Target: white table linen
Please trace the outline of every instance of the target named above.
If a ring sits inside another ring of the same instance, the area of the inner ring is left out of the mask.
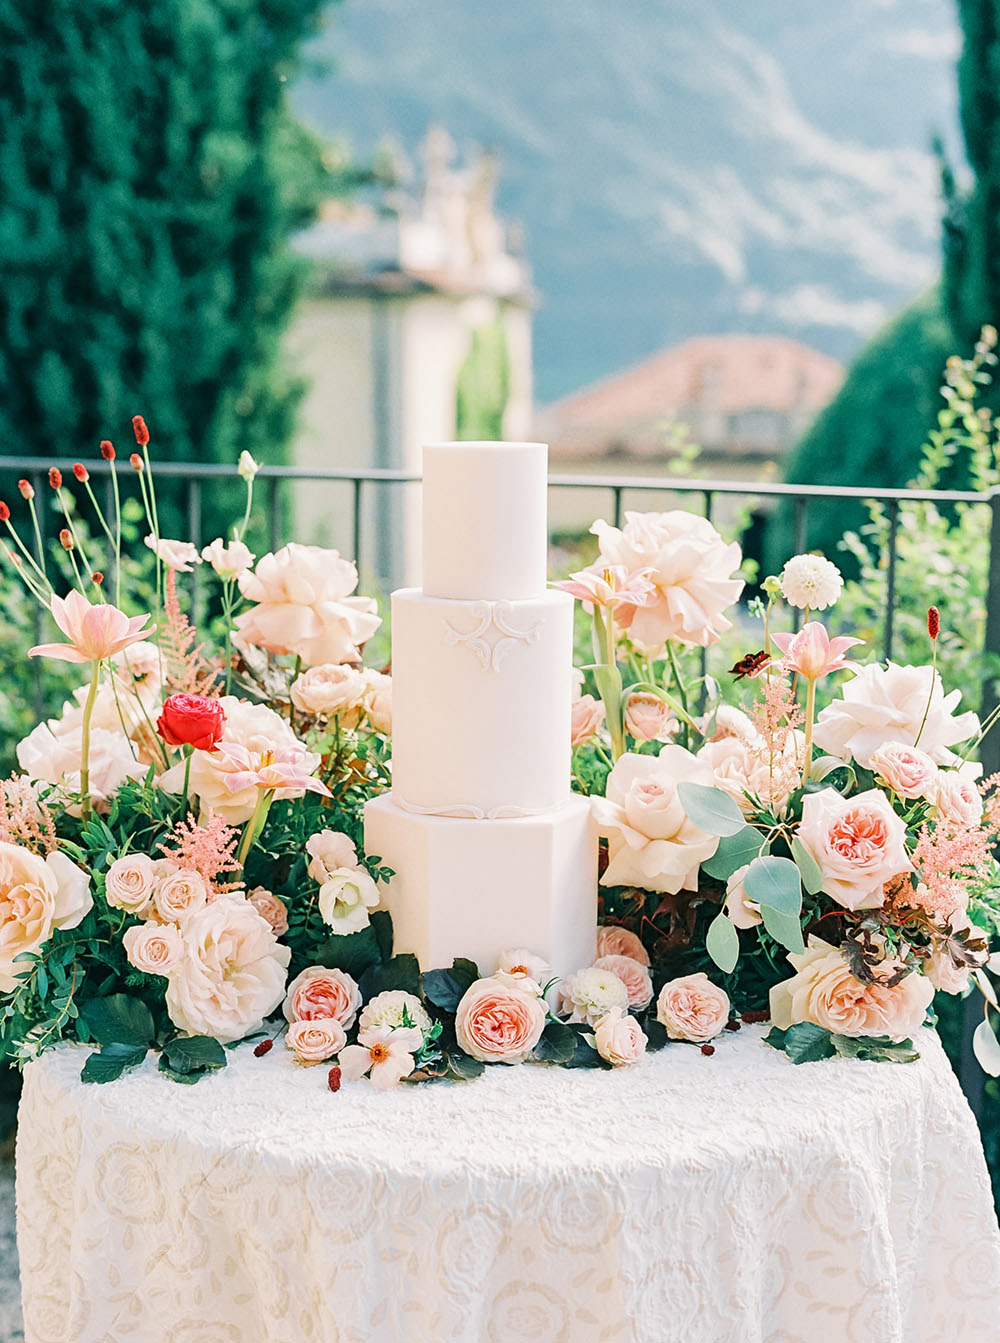
[[[299,1068],[280,1045],[260,1060],[246,1046],[233,1054],[226,1070],[190,1088],[158,1077],[153,1061],[115,1084],[82,1086],[83,1051],[63,1047],[27,1068],[17,1152],[19,1238],[27,1343],[600,1343],[974,1343],[1000,1336],[1000,1244],[978,1132],[935,1035],[922,1033],[920,1062],[908,1066],[831,1061],[797,1066],[761,1045],[757,1027],[718,1040],[714,1058],[680,1045],[617,1072],[495,1067],[476,1083],[402,1087],[384,1094],[361,1082],[328,1092],[325,1067]]]

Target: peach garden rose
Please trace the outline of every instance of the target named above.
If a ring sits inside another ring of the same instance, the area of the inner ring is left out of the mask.
[[[137,853],[119,858],[112,863],[107,872],[105,882],[105,899],[111,907],[138,914],[146,910],[152,899],[155,881],[153,861],[148,855]]]
[[[22,967],[14,961],[22,953],[38,951],[51,937],[55,929],[77,928],[93,905],[88,876],[64,854],[56,851],[43,858],[18,845],[0,841],[0,992],[11,992],[17,985],[17,977]]]
[[[571,746],[578,746],[591,739],[600,728],[604,720],[605,712],[603,703],[587,693],[573,699],[571,713]]]
[[[485,977],[472,984],[458,1004],[455,1021],[456,1038],[461,1049],[472,1057],[484,1062],[522,1063],[536,1046],[545,1028],[546,1011],[541,999],[494,977]]]
[[[730,1019],[730,1001],[726,992],[710,981],[705,973],[697,973],[675,979],[663,985],[657,1000],[657,1020],[665,1027],[668,1038],[697,1043],[709,1041],[720,1034]]]
[[[924,751],[900,742],[890,741],[879,747],[870,757],[870,767],[890,789],[901,797],[911,800],[930,796],[936,787],[939,770],[933,759]]]
[[[608,925],[598,927],[597,942],[597,958],[608,956],[627,956],[637,961],[648,968],[650,961],[649,955],[640,938],[632,931],[623,927]]]
[[[130,927],[123,932],[122,941],[130,964],[143,973],[158,976],[167,976],[179,965],[184,953],[183,938],[177,924],[149,922]]]
[[[880,907],[884,900],[883,885],[893,877],[913,870],[905,845],[906,827],[883,792],[873,788],[846,799],[830,787],[804,796],[798,837],[818,865],[823,879],[823,891],[845,908],[852,910]]]
[[[317,966],[305,968],[288,987],[283,1009],[286,1018],[289,1022],[330,1018],[336,1020],[347,1030],[353,1025],[361,1004],[361,995],[355,980],[344,971]]]
[[[646,1050],[647,1038],[635,1018],[619,1008],[612,1011],[598,1023],[594,1032],[597,1053],[614,1067],[633,1065],[641,1059]]]
[[[323,1018],[315,1020],[296,1021],[290,1024],[285,1036],[285,1044],[296,1056],[299,1061],[306,1064],[316,1064],[328,1060],[346,1046],[346,1032],[339,1022],[331,1018]]]

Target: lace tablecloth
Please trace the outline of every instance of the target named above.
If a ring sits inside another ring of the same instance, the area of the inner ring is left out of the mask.
[[[152,1064],[110,1086],[81,1085],[82,1051],[64,1047],[27,1069],[17,1154],[19,1232],[27,1343],[526,1343],[930,1343],[996,1340],[1000,1331],[1000,1244],[977,1130],[935,1036],[923,1034],[921,1062],[909,1065],[827,1061],[797,1066],[761,1045],[759,1028],[720,1039],[714,1058],[680,1045],[616,1073],[522,1067],[490,1069],[481,1081],[375,1091],[365,1082],[328,1092],[325,1067],[299,1068],[280,1046],[260,1060],[243,1047],[224,1071],[190,1088],[159,1078]]]

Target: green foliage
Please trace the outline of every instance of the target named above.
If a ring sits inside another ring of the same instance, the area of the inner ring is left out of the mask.
[[[786,1029],[772,1028],[764,1038],[764,1043],[786,1054],[794,1064],[798,1064],[836,1057],[883,1062],[907,1063],[919,1059],[919,1052],[914,1049],[911,1040],[895,1041],[883,1036],[849,1037],[832,1033],[812,1022],[800,1022]]]

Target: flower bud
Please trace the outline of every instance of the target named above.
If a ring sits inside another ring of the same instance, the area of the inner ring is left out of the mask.
[[[148,429],[142,415],[137,415],[132,417],[132,423],[136,441],[139,447],[144,447],[148,444],[150,437]]]
[[[26,500],[30,500],[34,498],[34,490],[30,482],[26,479],[22,479],[18,481],[18,489],[22,496]]]
[[[56,490],[61,489],[63,482],[62,473],[58,468],[54,467],[49,469],[48,478],[50,487]]]
[[[329,1069],[328,1076],[328,1087],[330,1091],[335,1093],[340,1090],[342,1077],[342,1071],[340,1067],[335,1065]]]
[[[246,450],[241,452],[238,464],[238,473],[243,481],[248,484],[252,482],[260,468],[250,453]]]
[[[762,588],[766,595],[771,598],[775,598],[781,594],[781,581],[779,576],[772,575],[765,578],[762,584]]]
[[[10,517],[10,511],[8,505],[4,502],[0,500],[0,522],[7,522]]]
[[[130,456],[129,460],[132,467],[138,472],[142,472],[144,468],[143,462],[141,456],[137,453],[133,452]]]
[[[59,533],[59,542],[67,552],[74,550],[74,541],[71,531],[67,528],[62,528]]]
[[[940,614],[938,609],[934,606],[929,606],[927,614],[927,625],[929,635],[932,641],[938,638],[940,631]]]
[[[91,579],[95,586],[99,587],[103,584],[104,578],[104,574],[101,572],[96,572],[91,575]]]
[[[115,460],[116,454],[113,444],[107,440],[102,440],[100,446],[100,453],[102,458],[106,461],[111,461]]]
[[[258,1043],[255,1047],[253,1051],[254,1056],[259,1058],[264,1056],[272,1050],[274,1041],[271,1039],[265,1039]]]
[[[72,468],[75,479],[81,483],[86,483],[89,479],[89,473],[83,464],[79,463],[75,463]]]

